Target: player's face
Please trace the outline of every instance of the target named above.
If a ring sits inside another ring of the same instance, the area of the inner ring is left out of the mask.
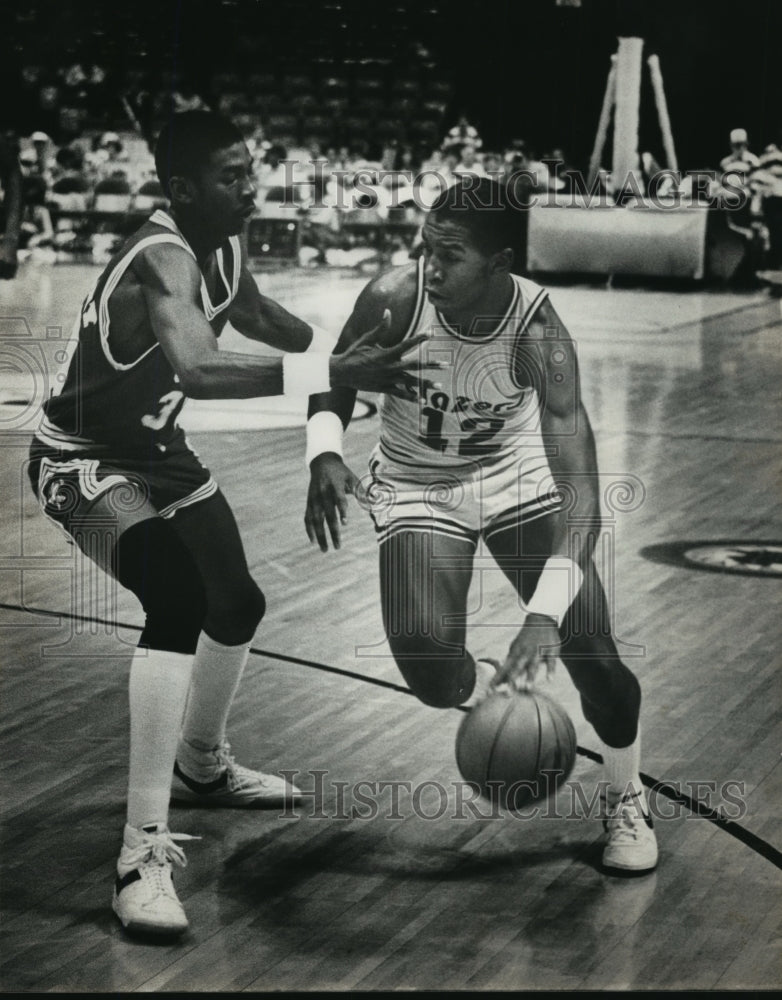
[[[200,212],[204,223],[208,229],[228,235],[234,235],[241,232],[247,220],[254,210],[256,189],[252,177],[252,162],[246,146],[241,142],[214,152],[211,156],[209,163],[201,172],[196,182]]]
[[[424,272],[426,291],[431,301],[446,314],[463,312],[480,302],[486,293],[487,283],[491,273],[491,259],[479,251],[470,240],[469,232],[463,227],[452,222],[437,221],[436,216],[428,218],[422,230],[423,249],[425,264]]]

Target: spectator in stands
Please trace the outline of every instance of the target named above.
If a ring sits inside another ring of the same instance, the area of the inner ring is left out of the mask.
[[[732,130],[730,134],[731,153],[721,160],[720,167],[724,174],[744,164],[746,171],[756,168],[759,164],[759,158],[749,151],[748,144],[748,135],[745,129],[739,128]]]
[[[101,136],[97,149],[92,154],[91,160],[96,183],[109,178],[115,178],[123,174],[130,183],[132,179],[132,171],[128,156],[120,137],[116,132],[108,131]]]
[[[174,88],[171,94],[172,107],[173,113],[195,110],[209,110],[209,105],[198,92],[192,80],[185,78]]]
[[[19,163],[17,142],[13,134],[0,132],[0,188],[2,188],[3,198],[0,208],[0,279],[12,279],[16,273],[18,261],[18,250],[23,208],[23,192],[22,175]]]
[[[505,184],[513,184],[518,197],[526,199],[532,195],[546,192],[549,188],[550,175],[546,164],[538,160],[536,156],[523,141],[514,140],[504,157]]]
[[[759,167],[751,174],[750,183],[753,190],[760,199],[760,209],[768,234],[768,247],[767,266],[771,269],[782,269],[782,150],[775,144],[769,144],[759,159]]]
[[[449,129],[443,144],[444,147],[456,144],[462,144],[469,143],[476,149],[482,148],[482,140],[476,127],[471,124],[465,115],[461,115],[456,125]]]
[[[549,171],[550,179],[550,187],[554,190],[564,193],[571,193],[575,188],[574,176],[577,172],[577,168],[570,162],[564,150],[560,147],[555,147],[542,158]]]
[[[76,144],[61,147],[57,153],[49,200],[60,209],[66,211],[85,211],[89,195],[92,186],[84,167],[84,155]]]
[[[457,142],[444,147],[441,152],[439,162],[436,166],[429,166],[422,171],[418,191],[420,206],[427,209],[443,192],[457,183],[459,179],[456,169],[462,158],[462,145]]]
[[[285,201],[286,195],[290,199],[293,195],[287,191],[291,177],[290,168],[286,168],[285,161],[288,155],[286,147],[274,142],[265,151],[258,164],[255,174],[256,185],[258,190],[257,201],[262,202],[266,200],[271,191],[278,191],[280,201]]]
[[[454,173],[458,175],[471,175],[479,177],[486,177],[486,172],[482,163],[478,158],[476,147],[470,143],[465,143],[462,147],[460,160],[454,169]]]
[[[53,171],[56,163],[55,159],[56,151],[49,136],[44,131],[36,131],[29,137],[35,157],[35,163],[31,173],[35,173],[43,178],[48,186],[51,182]]]
[[[504,175],[502,154],[494,151],[486,151],[483,155],[483,166],[486,176],[496,180],[500,181]]]
[[[41,174],[31,173],[23,177],[23,195],[24,205],[20,230],[19,249],[30,251],[40,247],[52,247],[54,232],[50,213],[46,204],[47,194],[47,185]]]

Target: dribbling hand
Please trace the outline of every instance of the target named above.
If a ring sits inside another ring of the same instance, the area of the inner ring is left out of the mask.
[[[553,675],[560,650],[560,636],[555,620],[545,615],[529,614],[524,624],[516,637],[512,642],[505,660],[491,683],[495,687],[505,684],[517,689],[527,689],[533,684],[540,670],[541,666],[545,666],[548,679]]]

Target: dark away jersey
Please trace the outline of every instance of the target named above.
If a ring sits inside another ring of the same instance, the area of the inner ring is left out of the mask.
[[[159,209],[109,262],[85,300],[75,324],[70,361],[58,387],[44,405],[44,415],[36,436],[44,444],[66,451],[89,453],[148,453],[150,448],[165,451],[184,437],[176,421],[185,400],[177,379],[156,338],[143,304],[138,308],[138,321],[129,337],[120,338],[116,332],[116,300],[112,302],[113,293],[137,254],[149,246],[161,243],[181,247],[195,258],[194,253],[170,216]],[[238,239],[234,236],[215,252],[220,287],[213,302],[202,274],[200,307],[217,334],[223,326],[223,314],[236,296],[241,268],[241,252]]]

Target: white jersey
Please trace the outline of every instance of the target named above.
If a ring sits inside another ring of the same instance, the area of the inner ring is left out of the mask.
[[[430,338],[420,346],[421,361],[440,361],[444,367],[426,376],[440,385],[413,403],[388,394],[382,401],[379,452],[383,458],[398,467],[416,469],[446,468],[466,470],[523,457],[529,450],[539,456],[545,453],[541,436],[538,394],[533,387],[541,381],[536,372],[520,372],[519,345],[538,309],[547,297],[547,292],[532,281],[513,275],[513,298],[505,315],[478,318],[469,332],[452,328],[424,292],[423,258],[419,262],[415,312],[405,339],[424,333]],[[529,368],[530,358],[525,353],[524,365]]]

